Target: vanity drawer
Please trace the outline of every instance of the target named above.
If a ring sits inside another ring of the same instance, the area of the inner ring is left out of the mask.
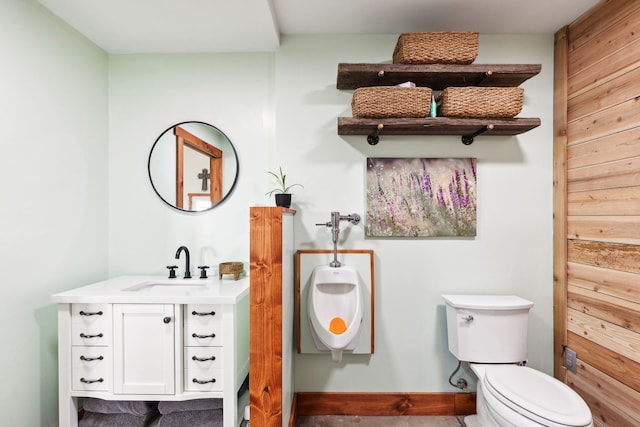
[[[222,347],[187,347],[184,349],[185,357],[185,361],[184,365],[186,370],[202,370],[202,371],[214,368],[222,368],[223,364],[222,353],[223,355]]]
[[[222,312],[219,306],[213,305],[187,305],[184,312],[185,322],[185,346],[219,346],[223,344]]]
[[[223,383],[223,372],[222,347],[191,347],[185,349],[184,389],[188,391],[221,391]]]
[[[72,304],[71,325],[72,345],[109,345],[111,341],[111,305],[107,304]]]
[[[111,363],[110,347],[76,346],[72,348],[72,388],[75,390],[97,390],[104,391],[109,390],[110,384],[110,378],[109,367]]]
[[[212,369],[206,372],[195,371],[189,370],[185,370],[184,380],[185,382],[184,387],[185,391],[223,391],[223,382],[222,369]]]

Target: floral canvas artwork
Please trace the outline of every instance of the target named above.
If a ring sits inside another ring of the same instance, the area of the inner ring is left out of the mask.
[[[368,158],[366,180],[367,190],[366,233],[367,237],[415,237],[460,236],[467,237],[476,236],[476,159],[470,158]]]

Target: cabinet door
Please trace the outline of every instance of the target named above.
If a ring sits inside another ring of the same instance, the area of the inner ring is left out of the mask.
[[[152,304],[114,304],[113,309],[114,341],[114,392],[118,394],[175,394],[175,362],[174,350],[175,322],[174,305]]]

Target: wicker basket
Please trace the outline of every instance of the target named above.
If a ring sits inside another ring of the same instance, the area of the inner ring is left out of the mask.
[[[513,117],[520,113],[522,108],[524,89],[517,87],[448,87],[442,93],[442,101],[438,115],[450,117],[474,117],[507,118]]]
[[[359,88],[354,91],[351,104],[353,117],[364,118],[420,118],[429,116],[432,92],[431,88],[419,87],[375,86],[377,87],[365,87]]]
[[[393,55],[393,63],[400,64],[433,64],[437,63],[450,64],[470,64],[476,59],[478,52],[478,32],[413,32],[411,33],[404,33],[400,35],[396,44]]]

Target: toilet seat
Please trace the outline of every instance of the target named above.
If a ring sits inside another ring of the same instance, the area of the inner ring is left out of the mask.
[[[493,365],[487,367],[482,382],[484,386],[486,402],[499,412],[497,407],[501,404],[539,425],[550,427],[583,427],[592,425],[591,413],[587,405],[577,393],[565,384],[550,376],[531,368],[514,365]],[[501,413],[503,417],[507,418],[508,414]]]

